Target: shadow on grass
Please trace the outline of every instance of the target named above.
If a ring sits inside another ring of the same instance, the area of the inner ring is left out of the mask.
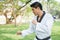
[[[60,40],[60,34],[55,34],[53,35],[52,36],[52,40]]]
[[[4,30],[0,30],[0,34],[4,34],[2,33],[7,34],[5,33],[10,34],[14,34],[18,31],[11,30],[13,31],[10,31],[6,30],[8,31]]]
[[[16,40],[11,38],[10,38],[0,34],[0,40]]]

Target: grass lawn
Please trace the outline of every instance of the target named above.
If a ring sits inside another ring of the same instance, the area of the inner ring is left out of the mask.
[[[18,30],[22,30],[21,31],[28,28],[29,26],[29,24],[24,24],[19,27],[16,27],[12,24],[9,24],[5,25],[0,25],[0,40],[33,40],[35,36],[34,33],[29,35],[25,37],[24,38],[19,35],[16,35],[16,33]],[[58,20],[56,23],[55,21],[52,29],[52,36],[51,34],[52,38],[51,36],[52,40],[60,40],[60,24],[59,26],[60,22]]]

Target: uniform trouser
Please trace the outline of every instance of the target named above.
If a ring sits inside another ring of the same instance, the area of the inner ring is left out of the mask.
[[[35,37],[34,40],[37,40]],[[51,40],[50,38],[49,40]]]
[[[42,39],[40,39],[36,36],[37,37],[33,40],[51,40],[50,37],[50,36],[46,38]]]

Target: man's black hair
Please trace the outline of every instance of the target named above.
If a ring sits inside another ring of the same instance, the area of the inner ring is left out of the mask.
[[[36,7],[39,7],[42,11],[43,9],[42,8],[42,4],[38,2],[35,2],[30,5],[30,7],[38,8]]]

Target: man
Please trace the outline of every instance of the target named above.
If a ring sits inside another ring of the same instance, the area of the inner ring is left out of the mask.
[[[33,12],[36,17],[34,17],[30,25],[29,29],[25,30],[24,30],[21,32],[17,32],[18,35],[26,36],[27,35],[34,32],[36,36],[35,40],[51,40],[51,30],[53,22],[53,17],[49,14],[43,11],[42,6],[39,2],[33,2],[35,3],[31,4],[31,7]]]

